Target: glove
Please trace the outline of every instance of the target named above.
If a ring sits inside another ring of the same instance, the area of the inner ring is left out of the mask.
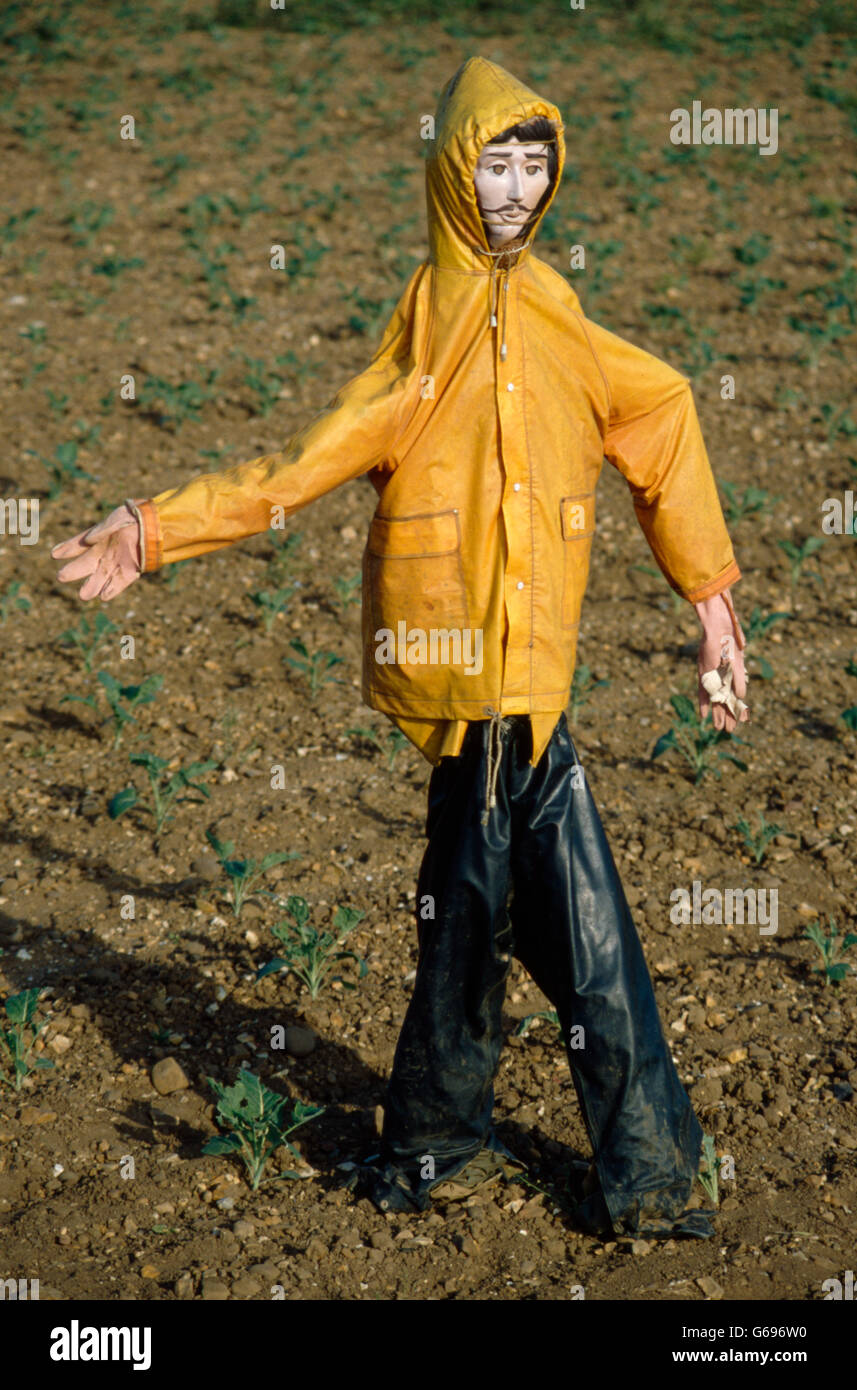
[[[84,601],[98,596],[104,601],[115,598],[140,576],[142,569],[141,539],[142,529],[132,503],[126,502],[102,521],[51,549],[52,558],[71,560],[58,573],[57,578],[64,583],[86,578],[79,595]]]
[[[711,709],[714,728],[732,733],[739,722],[749,721],[749,710],[742,697],[746,694],[746,675],[743,656],[746,640],[732,603],[729,588],[719,594],[694,605],[703,627],[703,636],[698,655],[698,693],[700,714],[703,720]]]

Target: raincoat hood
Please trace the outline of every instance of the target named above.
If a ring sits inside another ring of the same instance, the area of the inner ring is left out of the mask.
[[[542,98],[502,68],[481,57],[472,57],[462,64],[442,93],[436,116],[434,147],[426,165],[426,192],[430,262],[437,267],[489,275],[495,258],[514,256],[514,264],[522,264],[528,253],[528,246],[492,250],[486,237],[473,182],[477,161],[483,147],[504,130],[539,116],[547,118],[556,129],[557,170],[553,183],[526,237],[529,244],[557,191],[564,165],[565,150],[561,117],[556,106]]]

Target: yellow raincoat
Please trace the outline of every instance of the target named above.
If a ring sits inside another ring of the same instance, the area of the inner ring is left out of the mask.
[[[605,456],[627,479],[639,524],[668,583],[691,603],[712,596],[740,579],[700,430],[689,380],[674,369],[586,318],[575,293],[562,276],[530,253],[528,241],[499,253],[489,249],[472,183],[480,148],[502,130],[541,114],[557,127],[558,174],[538,221],[553,200],[565,159],[560,111],[498,66],[476,56],[465,62],[443,92],[426,176],[429,256],[412,274],[372,360],[281,452],[190,481],[138,503],[144,533],[144,572],[222,547],[263,531],[346,481],[367,473],[380,496],[363,557],[363,699],[392,718],[431,762],[459,750],[468,720],[530,713],[536,764],[569,697],[595,521],[595,488]]]

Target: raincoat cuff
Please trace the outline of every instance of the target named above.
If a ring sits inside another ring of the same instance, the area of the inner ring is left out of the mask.
[[[683,595],[690,603],[695,604],[707,598],[713,597],[741,579],[742,575],[736,561],[733,559],[728,567],[713,579],[691,591],[683,591]]]
[[[141,564],[141,573],[147,573],[160,568],[163,563],[162,535],[155,503],[150,499],[127,499],[126,504],[133,511],[139,522],[141,533],[140,542]]]

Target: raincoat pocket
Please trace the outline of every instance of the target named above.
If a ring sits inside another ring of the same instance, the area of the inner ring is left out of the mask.
[[[468,602],[461,555],[461,532],[459,510],[455,508],[443,512],[392,518],[376,515],[371,523],[365,556],[366,574],[374,629],[388,628],[396,632],[398,623],[405,622],[408,629],[461,628],[469,626]]]
[[[592,536],[595,530],[595,490],[586,493],[574,494],[561,499],[560,503],[564,558],[561,624],[563,628],[573,628],[578,626],[584,592],[588,576]]]

